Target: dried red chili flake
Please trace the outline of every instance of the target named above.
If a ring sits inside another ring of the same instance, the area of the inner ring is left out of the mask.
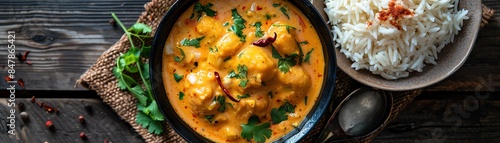
[[[53,122],[51,120],[47,120],[49,121],[46,121],[45,126],[50,129],[51,128],[53,128]]]
[[[83,132],[82,131],[79,135],[79,136],[82,140],[86,140],[87,138],[86,134]]]
[[[219,73],[216,71],[214,73],[217,81],[220,87],[226,95],[227,97],[228,95],[229,99],[235,102],[239,102],[241,100],[238,100],[231,96],[229,92],[224,86],[221,81]]]
[[[379,12],[378,19],[382,21],[390,20],[388,21],[399,30],[401,30],[401,27],[399,23],[398,24],[398,20],[404,16],[413,16],[414,14],[415,13],[401,5],[397,5],[395,0],[391,0],[388,4],[388,7],[390,7],[386,10],[381,10],[383,11]]]
[[[23,61],[27,59],[27,57],[30,52],[28,49],[27,51],[25,51],[21,58]]]
[[[14,80],[9,76],[4,76],[4,79],[6,82]]]
[[[24,62],[27,63],[25,64],[32,65],[32,62],[28,60]]]
[[[261,47],[265,47],[271,44],[276,40],[277,36],[276,32],[275,34],[274,32],[274,37],[272,37],[262,38],[252,43],[252,45],[258,46]]]
[[[42,102],[36,102],[37,105],[42,108],[44,107],[44,103]]]
[[[111,142],[107,139],[104,139],[103,143],[109,143]]]
[[[33,103],[35,103],[35,96],[32,96],[31,101]]]
[[[262,10],[263,8],[259,6],[257,6],[257,10]]]
[[[24,89],[25,88],[25,84],[23,80],[22,79],[18,79],[17,82],[20,86],[20,87]]]

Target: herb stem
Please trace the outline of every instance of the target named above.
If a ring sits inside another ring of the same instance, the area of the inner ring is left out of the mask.
[[[146,88],[148,95],[148,96],[150,99],[154,99],[151,92],[151,88],[149,84],[148,85],[148,81],[147,83],[145,77],[143,74],[140,62],[140,61],[139,59],[136,63],[136,66],[140,69],[138,70],[142,80]]]
[[[115,13],[111,13],[111,14],[113,18],[116,22],[123,30],[126,34],[128,39],[129,39],[129,40],[131,44],[131,48],[133,48],[135,46],[132,39],[131,34],[122,23],[118,18]]]

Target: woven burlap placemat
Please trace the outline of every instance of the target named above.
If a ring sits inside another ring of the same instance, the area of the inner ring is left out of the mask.
[[[141,135],[147,142],[155,143],[174,142],[186,142],[183,138],[174,131],[168,124],[164,123],[166,131],[160,135],[155,135],[150,133],[135,122],[135,118],[138,111],[136,105],[136,100],[134,96],[125,91],[120,90],[117,86],[117,80],[111,72],[116,63],[115,60],[122,53],[126,52],[130,47],[129,42],[124,34],[116,44],[112,46],[99,57],[94,65],[83,74],[77,83],[91,90],[95,90],[105,103],[109,105],[116,113],[133,127],[137,133]],[[387,92],[393,96],[394,102],[389,119],[385,123],[370,134],[348,140],[350,142],[362,142],[369,141],[375,137],[389,122],[396,118],[399,112],[417,96],[422,91],[422,89],[402,92]],[[145,5],[145,10],[137,21],[148,25],[153,28],[152,36],[156,30],[161,19],[175,0],[153,0]],[[362,86],[347,75],[341,71],[337,69],[337,74],[334,96],[332,103],[335,103],[343,99],[349,93]],[[329,115],[333,113],[336,105],[332,104],[327,110],[325,114],[318,122],[315,128],[304,138],[303,142],[310,142],[315,140],[324,128]],[[487,23],[487,20],[491,17],[494,12],[487,9],[491,14],[483,14],[483,23]]]

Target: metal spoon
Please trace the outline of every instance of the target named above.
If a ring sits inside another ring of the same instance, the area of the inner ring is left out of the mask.
[[[391,104],[393,98],[386,96],[384,92],[380,91],[370,88],[359,88],[354,91],[347,96],[339,105],[332,115],[327,123],[327,126],[322,133],[317,141],[324,142],[328,142],[346,138],[351,137],[361,136],[373,131],[376,127],[380,126],[383,119],[388,117],[386,112],[388,107],[388,103]]]

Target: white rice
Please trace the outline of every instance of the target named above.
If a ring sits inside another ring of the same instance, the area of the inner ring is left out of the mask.
[[[467,10],[457,10],[458,0],[395,0],[396,5],[401,5],[413,12],[413,16],[404,16],[398,20],[400,29],[386,21],[378,20],[379,12],[389,9],[388,3],[392,0],[325,0],[326,7],[325,10],[329,18],[329,23],[333,25],[334,40],[336,41],[336,45],[345,56],[353,61],[351,67],[357,70],[362,69],[366,69],[387,79],[395,79],[409,76],[409,72],[415,71],[422,72],[423,67],[427,64],[432,64],[436,65],[437,55],[448,43],[453,42],[455,36],[461,28],[464,20],[468,19]],[[367,24],[371,21],[371,25]]]

